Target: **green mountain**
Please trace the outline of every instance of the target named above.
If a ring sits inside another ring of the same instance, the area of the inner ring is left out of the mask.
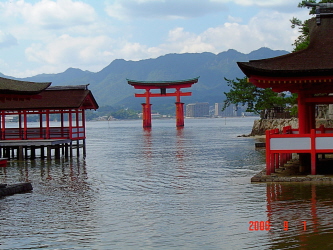
[[[43,74],[21,79],[29,81],[52,81],[52,86],[63,85],[73,85],[88,84],[100,106],[108,105],[113,106],[122,106],[138,110],[142,109],[140,103],[145,101],[143,98],[135,98],[133,93],[139,93],[140,91],[127,84],[126,78],[134,80],[142,80],[146,81],[157,80],[177,80],[193,78],[199,76],[199,82],[193,85],[191,89],[184,89],[184,91],[192,91],[192,97],[182,97],[182,101],[186,104],[193,102],[208,102],[212,105],[216,102],[222,102],[224,98],[224,93],[229,89],[224,79],[225,77],[231,79],[240,78],[244,76],[235,62],[253,60],[274,57],[289,53],[290,52],[279,50],[272,50],[268,48],[261,48],[248,54],[241,53],[232,49],[218,54],[208,53],[199,53],[169,54],[153,59],[149,59],[137,61],[128,61],[121,59],[114,60],[106,67],[100,71],[95,73],[78,69],[69,68],[65,72],[57,74]],[[170,98],[152,98],[153,110],[158,111],[162,109],[170,109],[173,113],[175,99]]]

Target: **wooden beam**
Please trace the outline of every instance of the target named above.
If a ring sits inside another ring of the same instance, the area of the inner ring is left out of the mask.
[[[162,95],[159,93],[150,93],[149,96],[152,97],[163,97],[167,96],[170,97],[174,96],[177,97],[178,95],[183,96],[190,96],[193,94],[190,92],[181,92],[180,94],[174,93],[167,93]],[[146,94],[135,94],[135,97],[146,97]]]
[[[318,96],[314,97],[310,97],[305,99],[305,102],[310,103],[315,103],[319,104],[324,103],[333,104],[333,96]]]

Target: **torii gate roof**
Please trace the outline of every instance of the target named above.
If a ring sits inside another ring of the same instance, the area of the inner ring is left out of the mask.
[[[141,81],[126,79],[130,85],[134,86],[136,89],[155,88],[174,88],[179,87],[184,88],[191,87],[191,85],[198,82],[199,77],[196,77],[196,78],[181,80],[171,81]]]

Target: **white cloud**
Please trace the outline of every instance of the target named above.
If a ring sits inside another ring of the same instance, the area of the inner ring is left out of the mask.
[[[211,2],[215,2],[224,3],[233,2],[239,5],[244,6],[254,6],[265,7],[284,6],[289,6],[291,5],[296,7],[297,5],[297,3],[295,3],[289,0],[269,0],[271,1],[263,0],[210,0]]]
[[[110,51],[113,41],[108,37],[104,36],[90,37],[72,37],[68,35],[63,35],[46,44],[38,43],[32,45],[26,49],[26,55],[29,61],[52,65],[58,65],[62,67],[85,67],[97,64],[99,67],[102,62],[105,65],[109,61],[112,54]]]
[[[207,23],[203,23],[207,19],[201,18],[192,22],[201,24],[200,31],[196,31],[196,27],[191,27],[192,20],[184,20],[173,22],[161,20],[171,18],[194,18],[217,13],[225,10],[225,4],[232,0],[196,0],[194,5],[192,0],[114,0],[107,5],[108,14],[117,19],[136,17],[152,19],[159,18],[158,22],[163,26],[152,40],[143,40],[150,37],[157,25],[150,25],[157,20],[146,20],[138,22],[120,22],[96,12],[98,10],[80,0],[42,0],[36,1],[20,0],[12,1],[0,2],[0,54],[6,56],[15,53],[16,57],[0,58],[6,61],[6,65],[0,62],[0,72],[4,73],[5,68],[10,75],[19,76],[33,75],[39,73],[51,73],[63,71],[70,67],[80,68],[84,70],[98,71],[115,59],[138,60],[157,57],[169,53],[192,53],[209,52],[218,53],[230,49],[234,49],[246,53],[264,46],[274,49],[291,49],[291,45],[297,36],[297,31],[290,28],[289,20],[294,16],[304,20],[308,18],[308,10],[295,8],[298,12],[293,14],[273,11],[268,8],[249,19],[234,11],[225,12],[228,22],[220,24],[222,19],[214,21],[217,16],[209,17]],[[267,6],[267,1],[237,0],[233,2],[243,6],[247,5]],[[287,6],[288,2],[283,0],[277,1],[272,0],[269,4],[281,4]],[[139,38],[137,36],[137,27],[140,31]],[[26,52],[23,58],[22,51]],[[138,27],[138,23],[143,26]]]
[[[96,18],[95,10],[89,5],[82,2],[70,0],[55,0],[57,1],[45,0],[39,1],[34,4],[29,3],[22,0],[10,1],[4,3],[0,3],[0,10],[2,14],[2,18],[8,21],[19,20],[26,24],[32,25],[46,29],[57,29],[74,26],[86,25],[92,23]]]
[[[169,53],[195,53],[208,52],[219,53],[232,48],[244,53],[248,53],[261,47],[268,47],[272,49],[292,49],[291,45],[297,36],[297,30],[291,30],[289,21],[293,15],[289,14],[283,14],[276,12],[263,12],[252,18],[247,24],[242,24],[235,22],[229,22],[219,26],[210,28],[198,34],[187,31],[180,26],[169,31],[167,38],[164,43],[149,47],[143,43],[131,42],[127,39],[121,38],[113,39],[105,35],[85,37],[75,37],[68,35],[62,35],[51,40],[46,43],[36,43],[26,49],[26,56],[31,61],[47,65],[51,68],[61,67],[64,70],[69,67],[77,67],[94,71],[99,70],[116,58],[120,58],[128,60],[139,60],[149,58],[154,58]]]
[[[240,23],[244,20],[243,19],[239,17],[234,17],[230,15],[228,15],[228,18],[229,22],[233,22]]]
[[[0,30],[0,49],[3,48],[10,47],[16,45],[17,45],[17,40],[12,34],[5,32],[4,32]]]
[[[268,47],[272,49],[292,50],[292,44],[298,35],[298,31],[295,29],[291,29],[289,20],[294,16],[290,14],[283,14],[276,12],[263,12],[254,17],[246,24],[240,24],[236,22],[229,22],[217,27],[210,28],[199,34],[189,32],[180,27],[174,29],[169,31],[168,37],[167,41],[151,50],[162,54],[171,53],[192,53],[209,52],[218,53],[230,49],[235,49],[244,53],[248,53],[261,47]]]
[[[196,0],[195,3],[191,0],[123,0],[116,0],[107,4],[106,11],[108,15],[114,18],[122,20],[128,19],[139,18],[175,19],[194,18],[205,15],[210,13],[214,13],[226,10],[225,3],[213,2],[205,0]]]

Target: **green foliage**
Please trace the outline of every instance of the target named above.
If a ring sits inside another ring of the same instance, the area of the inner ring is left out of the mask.
[[[138,119],[138,115],[137,112],[133,111],[134,110],[125,109],[121,109],[119,110],[111,113],[111,116],[117,119]]]
[[[138,119],[138,112],[134,110],[118,106],[118,107],[109,106],[107,105],[108,106],[103,106],[101,107],[97,110],[96,111],[92,110],[87,110],[86,113],[86,120],[93,120],[99,117],[107,117],[111,116],[117,119]]]
[[[224,102],[223,110],[231,104],[239,104],[248,106],[246,112],[253,112],[258,114],[261,110],[269,109],[275,107],[284,107],[292,106],[296,101],[296,97],[297,96],[293,95],[287,98],[285,93],[277,93],[268,88],[265,89],[259,88],[247,81],[247,78],[236,78],[236,80],[225,79],[229,87],[231,87],[230,91],[227,94],[225,91],[226,99]]]
[[[300,34],[293,44],[294,48],[293,52],[299,51],[304,49],[308,47],[310,41],[309,32],[309,24],[308,26],[309,19],[303,22],[299,19],[294,17],[290,20],[292,29],[298,27],[299,29]],[[298,4],[298,7],[303,8],[308,6],[304,5],[308,2],[313,3],[317,3],[317,1],[315,0],[311,0],[307,1],[303,1]],[[310,16],[315,14],[316,7],[311,7],[309,12]],[[333,1],[333,0],[322,0],[324,1],[319,1],[319,3],[332,3]]]
[[[309,34],[309,28],[308,21],[310,20],[307,20],[303,22],[297,18],[294,17],[291,21],[292,25],[291,27],[293,28],[298,27],[301,34],[300,34],[292,45],[294,46],[294,48],[293,52],[299,51],[308,47],[310,41]]]

